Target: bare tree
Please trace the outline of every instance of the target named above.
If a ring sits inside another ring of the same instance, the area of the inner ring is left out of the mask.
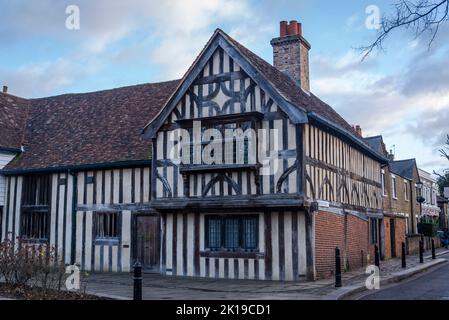
[[[444,193],[443,192],[444,187],[449,187],[449,169],[445,169],[444,171],[443,169],[443,174],[441,174],[435,171],[433,172],[437,177],[438,175],[437,182],[437,183],[439,187],[440,194]],[[442,157],[447,159],[448,161],[449,159],[449,133],[445,144],[439,151]]]
[[[439,151],[442,157],[447,158],[445,159],[449,160],[449,133],[446,138],[447,138],[445,145],[445,146],[442,147]]]
[[[394,12],[389,15],[384,15],[381,20],[379,29],[376,40],[369,45],[360,48],[364,59],[375,49],[382,50],[384,41],[393,32],[399,29],[403,29],[410,30],[416,38],[420,36],[424,33],[429,32],[431,36],[428,46],[431,46],[438,32],[441,25],[449,21],[449,0],[401,0],[394,5]]]

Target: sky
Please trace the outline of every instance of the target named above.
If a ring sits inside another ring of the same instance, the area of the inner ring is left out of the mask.
[[[449,132],[449,25],[441,28],[431,47],[428,46],[430,35],[426,34],[417,39],[409,32],[401,31],[392,35],[385,44],[383,51],[375,52],[363,61],[358,48],[375,40],[376,30],[367,27],[366,21],[371,18],[370,6],[377,6],[381,15],[391,14],[395,0],[338,0],[269,0],[265,1],[247,0],[171,0],[162,1],[142,0],[41,0],[37,1],[17,0],[0,0],[0,86],[7,85],[11,94],[28,98],[42,97],[75,92],[87,92],[143,83],[164,81],[181,78],[217,27],[220,28],[272,64],[271,39],[279,35],[279,20],[297,20],[302,23],[304,36],[312,46],[310,53],[311,91],[336,109],[350,124],[362,126],[364,136],[383,135],[387,148],[394,152],[396,159],[416,158],[419,167],[429,172],[438,171],[449,167],[449,162],[440,156],[438,150],[442,147]],[[79,10],[79,28],[67,28],[66,21],[74,12],[65,10],[71,5],[76,5]]]

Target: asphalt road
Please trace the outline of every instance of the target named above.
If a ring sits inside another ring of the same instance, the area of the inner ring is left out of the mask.
[[[363,300],[449,300],[449,263],[442,264],[442,266],[398,284],[393,284],[375,292],[366,294],[357,298]]]

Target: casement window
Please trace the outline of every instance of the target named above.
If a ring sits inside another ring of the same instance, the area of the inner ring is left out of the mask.
[[[377,221],[379,221],[375,218],[370,218],[370,236],[371,244],[377,244],[378,238],[378,228]]]
[[[381,179],[382,195],[385,196],[386,196],[385,183],[385,172],[386,171],[382,170],[381,175]]]
[[[50,216],[46,210],[41,211],[37,209],[26,209],[22,211],[21,224],[21,235],[25,241],[26,240],[40,241],[44,242],[48,241],[49,234]]]
[[[235,251],[258,252],[258,215],[238,215],[214,216],[206,216],[205,222],[206,238],[206,248],[212,251]]]
[[[188,151],[190,159],[190,163],[183,164],[200,164],[204,165],[215,164],[255,164],[256,138],[251,134],[252,122],[245,122],[234,123],[212,124],[201,127],[201,142],[194,142],[193,140],[188,143],[189,147]],[[201,154],[201,163],[197,163],[198,159],[195,158],[195,154]],[[180,155],[184,162],[186,157],[182,155],[185,149],[185,144]],[[188,129],[190,136],[193,137],[193,129]],[[214,136],[214,132],[218,135],[218,138]]]
[[[94,212],[95,218],[95,236],[96,240],[118,240],[120,236],[120,212]]]
[[[23,240],[35,242],[48,242],[50,233],[50,210],[51,188],[51,175],[30,175],[23,178],[22,201],[20,227],[20,235]]]
[[[397,199],[397,194],[396,181],[396,177],[394,176],[392,176],[391,181],[392,197],[395,199]]]
[[[408,201],[409,200],[408,193],[408,183],[405,179],[404,181],[404,197],[405,201]]]

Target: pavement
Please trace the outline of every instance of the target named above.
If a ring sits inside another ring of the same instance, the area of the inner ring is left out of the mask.
[[[211,279],[201,278],[164,276],[160,274],[144,274],[143,281],[143,300],[162,300],[166,299],[189,300],[263,300],[267,299],[274,300],[278,299],[287,300],[336,300],[347,299],[366,290],[365,282],[369,274],[365,274],[365,270],[360,269],[344,273],[342,277],[343,288],[334,288],[334,278],[309,282],[291,282],[244,280]],[[128,300],[133,298],[133,283],[132,274],[126,273],[92,273],[82,279],[82,286],[87,292],[108,298]],[[438,259],[432,260],[426,251],[425,264],[420,264],[417,256],[407,256],[407,268],[402,270],[400,258],[381,262],[380,274],[381,278],[381,289],[386,286],[403,280],[447,262],[444,258],[449,251],[445,249],[437,249]]]

